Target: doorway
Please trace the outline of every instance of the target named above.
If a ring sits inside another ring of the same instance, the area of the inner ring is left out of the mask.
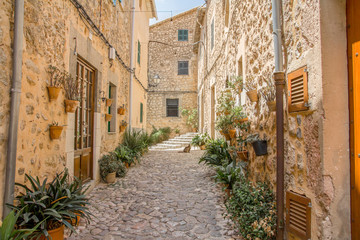
[[[94,69],[83,61],[79,59],[77,63],[76,72],[76,76],[77,82],[80,87],[80,104],[75,113],[75,127],[74,144],[75,142],[74,151],[74,176],[84,181],[88,181],[91,180],[93,169],[92,159],[93,147],[93,133],[94,111],[94,91],[95,73]]]

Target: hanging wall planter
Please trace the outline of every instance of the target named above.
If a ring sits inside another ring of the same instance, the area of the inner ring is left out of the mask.
[[[275,112],[276,110],[276,101],[269,101],[271,102],[267,102],[267,106],[268,106],[270,112]]]
[[[49,100],[52,101],[56,100],[58,97],[61,90],[61,87],[48,86],[47,88],[48,90],[49,96]]]
[[[106,106],[109,107],[112,105],[112,101],[114,100],[111,99],[106,99]]]
[[[229,135],[231,139],[237,138],[236,137],[236,129],[230,129],[229,131]]]
[[[237,151],[237,154],[238,158],[242,160],[243,161],[247,161],[248,159],[248,151],[244,150],[242,151]]]
[[[51,125],[49,129],[50,135],[50,137],[52,140],[59,139],[61,135],[63,128],[63,126],[59,126],[53,125],[52,126]]]
[[[257,102],[258,100],[257,90],[256,89],[254,90],[249,91],[246,93],[249,98],[251,102]]]
[[[110,120],[111,122],[112,116],[111,114],[105,114],[105,121],[109,122]]]
[[[125,115],[125,109],[122,105],[122,107],[119,107],[118,110],[118,114],[121,115]]]
[[[253,142],[252,141],[253,148],[255,152],[256,156],[262,156],[267,154],[268,153],[267,150],[267,141],[265,140],[258,140]]]
[[[74,100],[70,100],[66,99],[64,100],[65,102],[65,111],[68,113],[74,113],[76,110],[79,104],[79,101]]]

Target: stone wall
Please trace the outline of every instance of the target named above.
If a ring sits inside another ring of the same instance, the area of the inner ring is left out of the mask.
[[[348,239],[350,229],[339,221],[350,222],[343,214],[335,213],[338,206],[338,201],[344,203],[344,199],[340,198],[336,199],[335,193],[349,197],[349,183],[347,177],[349,173],[349,166],[348,162],[340,167],[329,166],[323,154],[341,151],[340,159],[347,159],[348,142],[341,136],[341,131],[348,132],[344,123],[346,113],[335,123],[342,126],[342,130],[333,133],[339,135],[337,142],[339,146],[344,146],[341,150],[333,145],[326,145],[324,123],[324,94],[328,79],[324,77],[322,65],[322,46],[320,31],[321,14],[319,1],[283,1],[284,61],[285,72],[289,73],[303,66],[307,66],[308,74],[309,98],[310,110],[305,112],[289,113],[285,103],[285,183],[286,189],[305,195],[312,200],[312,239],[338,239],[336,238],[322,238],[329,235],[329,231],[336,236],[343,234],[344,239]],[[215,99],[225,87],[227,77],[242,75],[245,80],[250,77],[254,79],[258,90],[266,85],[265,80],[270,80],[274,69],[274,53],[272,30],[271,2],[258,0],[244,1],[228,1],[212,0],[208,4],[202,30],[201,37],[206,46],[206,54],[199,52],[199,59],[198,86],[199,98],[204,98],[204,119],[199,121],[205,123],[199,129],[211,133],[211,89],[215,87]],[[254,181],[268,181],[275,190],[276,182],[276,114],[269,111],[265,101],[259,94],[259,101],[255,103],[250,102],[243,91],[238,97],[240,103],[244,108],[250,122],[250,133],[258,133],[260,137],[268,139],[268,152],[266,156],[256,157],[252,147],[249,147],[249,170],[250,178]],[[346,100],[347,96],[347,88],[339,96],[343,105],[338,107],[337,111],[348,108]],[[211,33],[210,28],[213,18],[215,23],[215,47],[211,49]],[[225,25],[226,4],[230,4],[229,19],[229,26]],[[341,209],[349,214],[350,209],[349,202]],[[334,110],[326,112],[332,117],[337,118]],[[344,15],[339,15],[338,22],[343,23]],[[338,181],[336,185],[332,179],[338,175]],[[341,49],[345,49],[342,55],[346,55],[346,48],[340,45]],[[346,78],[340,78],[343,84],[347,82]],[[346,67],[339,72],[346,74]],[[341,30],[345,29],[345,25],[341,25]],[[338,60],[337,64],[345,65]],[[337,34],[330,35],[332,39]],[[329,7],[325,2],[324,8]]]
[[[179,107],[183,109],[197,109],[197,60],[196,55],[192,52],[193,47],[194,31],[197,13],[197,8],[193,9],[153,25],[150,28],[149,57],[149,83],[152,84],[152,78],[157,74],[160,78],[160,83],[156,87],[152,86],[149,87],[148,102],[148,109],[147,118],[148,116],[147,128],[152,130],[152,125],[156,127],[170,127],[173,129],[178,128],[183,133],[193,131],[192,128],[186,125],[186,117],[182,117],[179,111],[179,117],[166,117],[166,98],[179,98]],[[178,61],[189,61],[189,75],[178,75]],[[178,41],[178,29],[188,29],[188,41]]]
[[[49,64],[68,71],[72,76],[76,76],[76,64],[79,57],[95,69],[94,116],[92,162],[93,162],[92,185],[99,181],[99,176],[97,162],[101,155],[113,150],[121,142],[123,134],[119,130],[121,120],[128,121],[129,95],[129,78],[130,74],[117,59],[109,60],[109,47],[90,25],[85,16],[81,16],[72,2],[68,0],[56,1],[46,0],[44,1],[25,1],[23,62],[22,73],[22,85],[20,111],[16,171],[16,182],[26,182],[24,174],[29,174],[43,178],[47,177],[51,179],[55,173],[59,172],[67,166],[72,174],[74,167],[74,134],[75,118],[73,113],[65,113],[63,89],[57,100],[50,103],[47,90],[49,79],[47,68]],[[115,49],[125,64],[129,67],[130,55],[130,5],[129,1],[118,2],[115,7],[112,1],[95,1],[77,0],[85,9],[90,18],[100,30],[108,41]],[[6,156],[6,147],[10,98],[9,91],[11,79],[11,50],[13,15],[14,10],[11,1],[1,2],[0,51],[0,82],[1,86],[0,95],[0,175],[3,179]],[[108,124],[105,120],[105,114],[109,110],[101,99],[103,91],[106,98],[108,96],[110,83],[116,86],[116,93],[117,97],[113,103],[113,117],[116,131],[108,132]],[[49,125],[54,121],[65,127],[59,140],[49,140]],[[150,13],[141,13],[137,31],[147,33]],[[123,104],[126,109],[126,115],[121,116],[116,113],[116,109]],[[0,190],[0,217],[2,212],[3,188],[1,183]],[[146,75],[142,74],[139,78],[143,81],[147,80]],[[144,54],[148,49],[144,48]]]

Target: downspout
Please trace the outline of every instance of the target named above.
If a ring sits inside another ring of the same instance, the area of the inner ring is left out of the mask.
[[[275,68],[274,77],[276,88],[276,129],[277,147],[276,190],[277,223],[277,240],[284,240],[284,120],[283,101],[283,97],[285,82],[285,75],[283,69],[282,39],[281,24],[280,20],[281,8],[282,0],[272,0],[273,29],[274,50],[275,62]]]
[[[10,213],[10,209],[6,205],[6,203],[13,204],[16,161],[17,144],[19,113],[21,90],[22,68],[23,35],[24,11],[24,0],[15,0],[14,27],[14,35],[13,58],[13,66],[11,95],[10,112],[10,116],[8,138],[8,146],[6,167],[5,190],[4,196],[3,217],[4,218]]]
[[[131,131],[132,127],[132,114],[133,98],[132,100],[133,94],[133,87],[134,67],[134,32],[135,12],[135,0],[132,1],[131,12],[131,24],[130,51],[130,74],[129,93],[129,128]]]

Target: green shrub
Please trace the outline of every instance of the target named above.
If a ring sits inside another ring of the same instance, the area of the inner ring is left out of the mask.
[[[231,218],[238,228],[240,233],[244,239],[254,239],[271,240],[275,239],[276,227],[276,206],[274,194],[268,186],[267,184],[261,183],[254,185],[243,177],[240,177],[239,181],[233,186],[233,196],[229,198],[227,202],[225,203],[228,213],[227,215]]]
[[[191,144],[195,146],[201,146],[206,144],[211,140],[210,136],[206,133],[202,134],[198,134],[194,137],[193,138]]]
[[[115,150],[114,152],[117,158],[117,160],[123,163],[127,163],[130,166],[135,163],[136,156],[135,151],[131,150],[131,149],[124,145],[119,145]]]
[[[228,189],[232,189],[233,185],[238,181],[239,181],[239,178],[245,176],[245,170],[247,163],[243,162],[236,164],[236,161],[234,161],[229,164],[225,164],[224,166],[220,166],[216,167],[216,171],[215,180],[216,182],[224,184]]]
[[[224,164],[229,164],[232,162],[233,158],[229,152],[230,147],[228,145],[226,141],[222,139],[218,139],[214,140],[209,140],[207,144],[206,145],[206,150],[204,154],[200,159],[199,163],[204,162],[210,165],[221,166]]]
[[[152,140],[154,144],[160,143],[160,142],[168,140],[170,136],[171,130],[171,128],[170,127],[160,128],[158,129],[154,126],[152,126],[153,128],[151,135]]]
[[[119,177],[124,177],[126,173],[126,169],[124,165],[121,161],[118,160],[117,155],[113,152],[106,155],[102,156],[100,160],[99,161],[100,173],[101,177],[105,182],[106,177],[109,173],[116,172],[116,176]]]

